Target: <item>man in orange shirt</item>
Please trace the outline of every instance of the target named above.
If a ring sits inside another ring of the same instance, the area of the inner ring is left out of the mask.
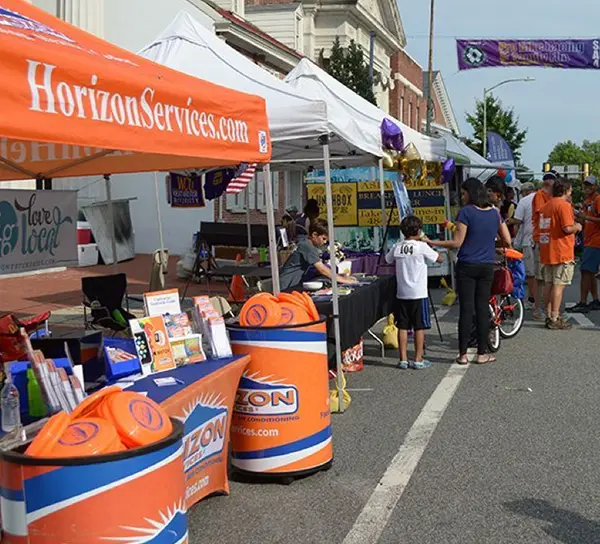
[[[575,234],[583,229],[581,224],[575,222],[572,205],[569,201],[572,190],[571,184],[567,180],[558,179],[553,183],[551,200],[541,209],[539,225],[539,235],[540,257],[544,282],[544,300],[547,310],[546,327],[553,330],[562,330],[569,329],[573,326],[560,316],[560,310],[564,288],[572,282],[574,271],[574,262]]]
[[[596,176],[587,176],[584,181],[584,193],[585,197],[582,210],[577,217],[584,225],[584,249],[581,266],[580,300],[576,305],[566,309],[567,312],[585,313],[589,311],[600,310],[600,302],[598,298],[598,292],[596,275],[600,267],[600,196],[598,192],[598,182]],[[592,302],[587,305],[587,299],[590,292],[592,296]]]
[[[534,245],[534,261],[535,275],[537,287],[534,299],[534,319],[539,321],[544,320],[544,313],[542,309],[542,294],[544,290],[544,277],[542,273],[540,259],[540,215],[542,208],[551,200],[553,182],[558,178],[554,172],[547,172],[543,178],[543,186],[536,193],[532,202],[533,243]]]

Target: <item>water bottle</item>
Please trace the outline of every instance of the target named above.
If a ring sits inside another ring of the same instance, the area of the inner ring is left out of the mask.
[[[1,420],[1,428],[4,433],[9,433],[21,427],[19,394],[18,390],[13,383],[9,364],[7,364],[5,368],[6,380],[1,392],[0,393],[0,403],[2,415]]]

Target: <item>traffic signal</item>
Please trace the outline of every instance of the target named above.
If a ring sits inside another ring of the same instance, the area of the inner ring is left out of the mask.
[[[551,163],[547,162],[546,162],[544,163],[543,164],[543,172],[546,173],[551,171]]]
[[[590,175],[590,167],[589,163],[584,163],[583,166],[583,177],[584,179]]]

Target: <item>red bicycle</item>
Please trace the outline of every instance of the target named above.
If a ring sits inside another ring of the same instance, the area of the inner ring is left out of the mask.
[[[501,340],[515,337],[521,329],[524,321],[524,307],[522,301],[512,294],[513,287],[512,276],[505,264],[500,262],[495,272],[494,283],[489,303],[490,319],[490,329],[488,339],[488,346],[491,352],[497,352],[500,348]],[[502,250],[505,259],[522,259],[522,254],[514,250]]]

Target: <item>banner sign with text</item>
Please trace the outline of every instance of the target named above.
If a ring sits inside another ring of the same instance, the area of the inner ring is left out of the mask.
[[[493,163],[510,163],[514,162],[514,158],[512,150],[504,138],[495,132],[487,131],[487,160]]]
[[[358,225],[368,227],[382,225],[381,197],[380,192],[380,185],[378,181],[362,181],[358,183]],[[394,194],[392,182],[385,180],[384,185],[385,204],[386,212],[384,226],[389,220],[389,214],[393,208],[393,213],[390,226],[400,226],[398,210],[394,205]]]
[[[167,179],[168,185],[168,200],[172,207],[177,208],[201,208],[205,207],[205,203],[202,184],[202,176],[197,174],[184,175],[176,173],[170,173]]]
[[[61,267],[77,264],[77,191],[36,191],[0,189],[0,275],[21,273],[56,267]]]
[[[459,70],[493,67],[511,67],[528,66],[570,69],[600,69],[600,38],[592,39],[570,39],[528,40],[524,39],[496,40],[489,39],[481,40],[457,40],[457,49]]]
[[[443,223],[446,219],[446,215],[444,189],[442,183],[442,167],[440,163],[425,162],[417,160],[409,161],[406,171],[404,181],[412,207],[414,215],[420,217],[424,225],[435,225]]]
[[[357,187],[355,182],[345,183],[336,182],[332,184],[333,213],[334,217],[334,226],[353,226],[357,224]],[[307,185],[307,190],[308,198],[317,200],[320,210],[320,218],[327,219],[327,213],[325,183],[314,183]]]

